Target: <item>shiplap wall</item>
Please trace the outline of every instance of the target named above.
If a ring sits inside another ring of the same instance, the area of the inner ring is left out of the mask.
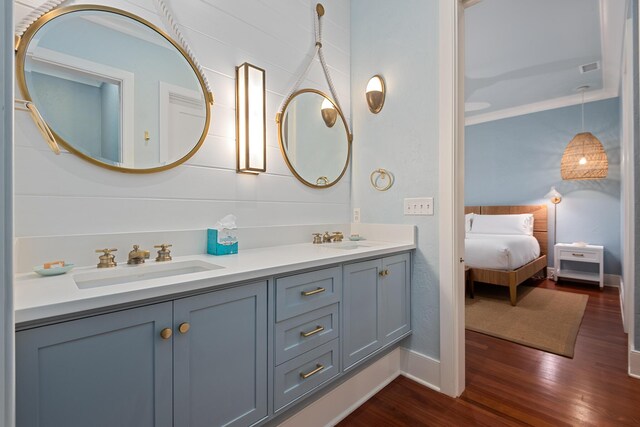
[[[314,52],[313,15],[316,1],[306,0],[165,0],[204,68],[216,98],[208,136],[199,152],[185,164],[166,172],[143,175],[122,174],[94,166],[65,151],[58,157],[50,151],[26,113],[18,113],[16,119],[15,185],[17,237],[206,228],[228,213],[236,214],[240,226],[329,223],[343,223],[349,220],[350,172],[336,186],[321,190],[308,188],[295,179],[286,166],[279,151],[275,115],[284,96],[299,74],[306,57]],[[266,70],[267,104],[267,172],[256,176],[235,173],[235,66],[248,61]],[[345,114],[350,122],[350,9],[348,1],[324,0],[326,11],[323,23],[323,47]],[[152,0],[111,0],[91,2],[125,9],[163,27]],[[329,93],[320,65],[316,62],[302,87],[313,87]],[[45,0],[19,0],[15,2],[16,22]],[[65,5],[81,3],[68,1]]]

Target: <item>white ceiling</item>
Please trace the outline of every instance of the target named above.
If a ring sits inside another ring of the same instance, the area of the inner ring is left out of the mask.
[[[622,55],[622,46],[627,0],[483,0],[465,10],[465,92],[467,124],[476,123],[579,103],[582,97],[575,92],[577,87],[589,84],[590,88],[585,96],[588,101],[618,96]],[[579,65],[600,61],[600,70],[580,74]]]

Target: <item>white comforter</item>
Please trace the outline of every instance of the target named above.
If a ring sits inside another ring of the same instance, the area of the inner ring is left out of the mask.
[[[465,239],[465,265],[472,268],[481,268],[505,270],[514,270],[532,261],[540,256],[540,249],[538,241],[532,236],[526,235],[508,235],[486,234],[476,234],[468,233]]]

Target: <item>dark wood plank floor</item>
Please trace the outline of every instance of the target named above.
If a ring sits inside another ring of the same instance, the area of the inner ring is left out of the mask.
[[[563,282],[557,286],[554,281],[543,280],[529,285],[569,292],[585,293],[590,296],[576,344],[575,358],[571,359],[522,346],[506,341],[470,331],[466,331],[466,390],[460,398],[453,399],[422,386],[404,377],[399,377],[345,419],[339,426],[501,426],[510,425],[559,426],[640,426],[640,381],[627,376],[627,337],[622,328],[618,291],[614,288],[605,288],[603,292],[590,285],[580,285]]]

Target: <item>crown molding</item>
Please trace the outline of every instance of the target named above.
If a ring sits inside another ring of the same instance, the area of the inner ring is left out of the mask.
[[[582,93],[568,96],[529,104],[511,108],[471,116],[465,118],[465,126],[469,126],[487,122],[525,115],[543,111],[582,104]],[[598,101],[618,97],[619,95],[619,88],[615,87],[608,90],[602,89],[585,93],[584,101],[585,103]]]

